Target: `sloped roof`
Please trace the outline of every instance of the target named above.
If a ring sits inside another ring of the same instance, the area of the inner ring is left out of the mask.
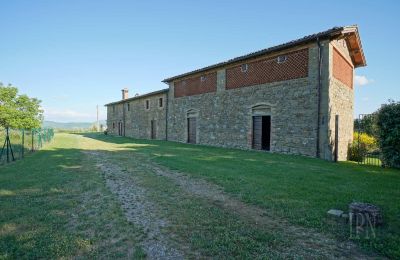
[[[168,89],[164,89],[148,93],[142,95],[136,96],[129,98],[114,102],[106,104],[103,106],[108,106],[117,104],[127,102],[134,100],[143,98],[159,94],[168,92],[169,89],[167,88]]]
[[[283,50],[296,46],[308,43],[320,39],[320,40],[330,38],[330,39],[337,38],[342,36],[345,37],[347,42],[350,49],[350,54],[355,67],[366,66],[366,62],[364,54],[362,48],[361,41],[358,32],[358,27],[355,25],[352,26],[334,27],[325,31],[306,36],[302,38],[291,41],[278,45],[264,49],[241,56],[222,62],[209,66],[189,72],[165,79],[161,82],[167,83],[179,78],[198,73],[221,67],[237,62],[245,60],[259,56]]]

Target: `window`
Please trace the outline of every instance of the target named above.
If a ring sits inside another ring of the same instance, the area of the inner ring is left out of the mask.
[[[248,64],[242,64],[241,67],[241,72],[247,72],[248,68]]]
[[[130,111],[130,103],[127,103],[127,110]]]
[[[149,100],[146,100],[145,106],[147,110],[148,109],[150,108],[149,104]]]
[[[278,56],[277,59],[277,63],[283,63],[287,60],[287,56],[283,55],[285,56]]]
[[[115,122],[113,122],[112,127],[113,125],[113,129],[115,129]]]
[[[159,98],[159,107],[163,107],[163,98]]]
[[[206,76],[201,76],[200,80],[201,78],[201,82],[204,82],[206,80]]]

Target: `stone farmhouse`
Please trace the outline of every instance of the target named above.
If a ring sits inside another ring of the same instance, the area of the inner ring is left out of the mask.
[[[354,68],[367,66],[357,26],[334,27],[334,28],[286,43],[163,80],[167,84],[168,88],[143,95],[128,98],[128,89],[122,90],[122,100],[107,104],[107,125],[109,134],[148,139],[156,139],[233,148],[262,150],[283,153],[297,154],[322,158],[328,160],[346,160],[348,146],[353,137],[353,119],[354,97],[353,82]]]

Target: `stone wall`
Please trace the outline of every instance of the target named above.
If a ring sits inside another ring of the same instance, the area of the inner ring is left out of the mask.
[[[168,120],[168,140],[187,142],[187,115],[194,112],[198,114],[197,124],[198,124],[197,142],[201,144],[247,149],[251,149],[252,137],[252,107],[262,104],[271,108],[271,151],[312,156],[316,155],[317,104],[317,69],[316,58],[317,52],[315,44],[308,46],[308,77],[257,85],[244,88],[226,89],[226,69],[220,69],[217,73],[217,92],[191,96],[175,98],[173,93],[174,89],[174,83],[170,84]]]
[[[156,95],[147,96],[124,102],[114,105],[109,105],[107,108],[107,113],[108,117],[107,124],[110,134],[118,135],[118,122],[125,123],[125,132],[123,135],[130,137],[142,139],[151,139],[151,121],[154,120],[156,129],[156,135],[154,139],[165,140],[166,136],[166,105],[167,107],[166,93],[154,94]],[[162,98],[163,107],[159,107],[159,99]],[[149,109],[146,109],[146,100],[149,100]],[[115,106],[115,112],[113,112],[113,106]],[[113,128],[113,123],[115,123],[115,128]],[[129,112],[128,109],[128,103],[129,105]],[[125,121],[124,118],[124,113],[125,115]]]
[[[121,104],[110,105],[112,106],[107,106],[107,130],[109,134],[112,134],[117,135],[118,133],[118,123],[122,123],[123,121],[123,104],[119,103]]]
[[[318,45],[313,43],[252,60],[246,62],[252,64],[261,61],[275,61],[279,55],[295,55],[297,67],[293,70],[295,77],[287,80],[264,81],[255,85],[256,79],[250,87],[247,83],[242,87],[236,84],[233,88],[227,88],[227,77],[236,69],[241,68],[239,63],[234,64],[205,73],[190,75],[169,83],[169,91],[109,105],[107,111],[107,125],[110,134],[118,134],[118,122],[124,123],[125,136],[147,139],[151,138],[151,121],[155,119],[156,131],[156,139],[166,139],[166,126],[169,141],[187,142],[188,134],[187,117],[197,117],[196,140],[199,144],[246,149],[252,149],[252,118],[256,107],[263,107],[271,117],[271,151],[275,152],[317,156],[317,138],[319,142],[319,157],[328,160],[334,160],[335,144],[335,116],[339,114],[339,131],[338,160],[346,160],[348,144],[352,141],[353,131],[353,117],[354,95],[352,88],[343,83],[343,79],[336,79],[333,74],[334,60],[334,50],[338,51],[345,60],[350,61],[350,56],[344,40],[321,41],[321,63],[320,92],[318,79],[319,69]],[[163,108],[158,106],[159,98],[163,98]],[[149,100],[150,108],[146,110],[146,100]],[[259,79],[272,79],[264,75]],[[130,107],[129,112],[127,108],[128,102]],[[259,73],[274,73],[263,71]]]
[[[338,160],[341,161],[347,160],[348,145],[353,141],[354,119],[354,92],[352,88],[352,82],[350,83],[341,79],[335,78],[335,74],[333,72],[336,65],[337,59],[334,59],[335,52],[339,52],[342,58],[346,60],[347,64],[351,67],[351,77],[354,73],[354,70],[351,65],[351,60],[345,40],[332,40],[330,46],[330,70],[331,72],[329,82],[329,116],[328,121],[329,127],[328,132],[330,143],[330,151],[333,157],[335,150],[335,116],[339,115],[338,141]]]
[[[335,116],[338,115],[339,117],[338,140],[339,140],[337,150],[338,148],[338,160],[343,161],[347,160],[348,145],[352,142],[353,138],[353,133],[354,119],[353,114],[354,92],[347,86],[338,80],[332,77],[330,86],[329,103],[330,116],[329,119],[329,132],[331,147],[332,154],[334,154],[335,144]]]

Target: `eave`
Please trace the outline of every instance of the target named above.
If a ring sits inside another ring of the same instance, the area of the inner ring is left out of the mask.
[[[354,67],[363,67],[367,65],[365,56],[363,50],[361,40],[359,35],[358,28],[355,24],[354,26],[348,26],[344,27],[342,31],[342,35],[346,41],[349,51]]]

